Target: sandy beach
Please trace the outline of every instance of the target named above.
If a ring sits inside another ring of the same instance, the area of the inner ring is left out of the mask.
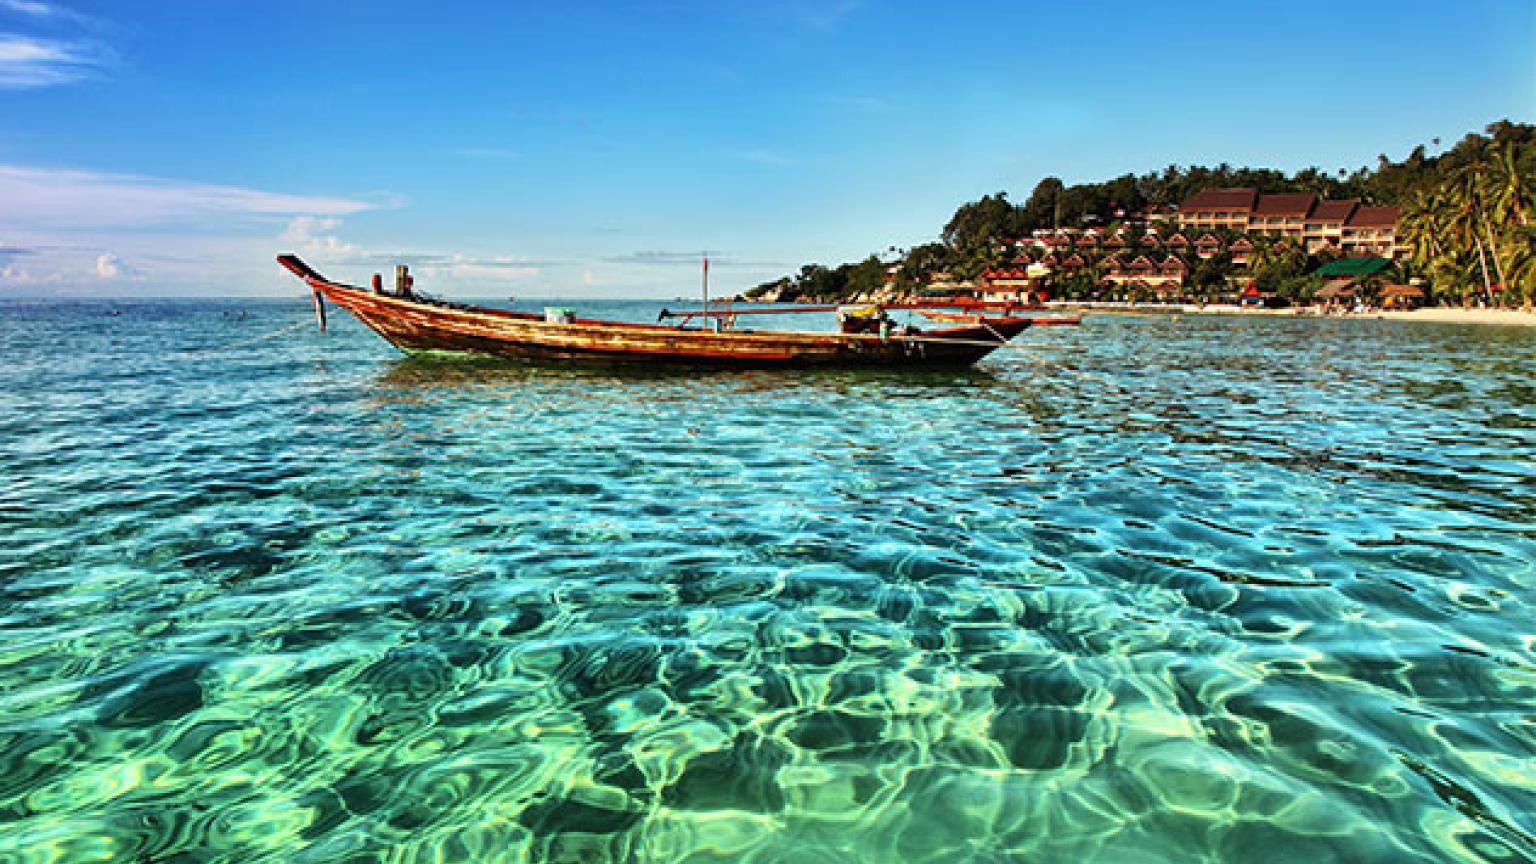
[[[1227,305],[1174,305],[1107,303],[1062,303],[1050,305],[1056,308],[1092,313],[1167,314],[1188,314],[1320,319],[1325,317],[1331,320],[1395,320],[1399,321],[1532,327],[1536,325],[1536,313],[1523,310],[1507,309],[1436,307],[1413,310],[1385,310],[1324,316],[1307,309],[1248,309]]]

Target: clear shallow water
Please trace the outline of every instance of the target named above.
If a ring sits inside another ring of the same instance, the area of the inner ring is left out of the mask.
[[[315,335],[304,303],[0,303],[0,861],[18,861],[1530,861],[1536,851],[1536,334],[1495,329],[1364,322],[1104,317],[1020,337],[1024,346],[965,374],[612,374],[403,359],[348,318]]]

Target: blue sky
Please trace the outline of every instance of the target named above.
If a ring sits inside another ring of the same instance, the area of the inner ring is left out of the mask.
[[[1077,182],[1195,162],[1356,168],[1440,137],[1443,147],[1501,117],[1531,123],[1536,106],[1536,3],[1526,0],[1477,2],[1122,3],[1074,4],[881,2],[393,3],[0,0],[0,296],[291,295],[295,284],[271,262],[277,251],[298,251],[335,276],[359,282],[398,258],[413,263],[421,287],[456,296],[670,296],[695,290],[699,250],[710,250],[717,290],[739,290],[813,260],[836,262],[933,239],[958,203],[1004,189],[1019,201],[1046,174]]]

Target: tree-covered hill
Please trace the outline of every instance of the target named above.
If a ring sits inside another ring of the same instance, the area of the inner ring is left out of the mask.
[[[840,266],[806,265],[800,272],[753,288],[747,296],[831,300],[870,296],[881,290],[886,267],[900,264],[897,290],[913,292],[937,271],[967,278],[1006,261],[999,241],[1047,228],[1113,227],[1141,215],[1173,217],[1177,204],[1208,187],[1254,187],[1262,193],[1309,192],[1328,199],[1357,199],[1363,204],[1400,206],[1398,235],[1410,251],[1398,277],[1424,277],[1442,299],[1464,302],[1474,297],[1503,305],[1530,304],[1536,296],[1536,200],[1536,126],[1502,120],[1440,152],[1439,139],[1417,147],[1399,162],[1380,154],[1374,166],[1335,176],[1314,167],[1290,174],[1273,169],[1229,166],[1173,166],[1138,176],[1131,173],[1103,182],[1068,185],[1055,176],[1042,179],[1022,203],[1014,203],[1004,191],[961,205],[942,228],[938,241]],[[1283,250],[1268,257],[1296,271],[1270,275],[1300,277],[1317,261]],[[1073,283],[1056,286],[1070,296],[1092,287],[1082,273]]]

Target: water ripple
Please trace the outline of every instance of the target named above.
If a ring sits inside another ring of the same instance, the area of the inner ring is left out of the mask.
[[[481,861],[1536,860],[1536,407],[1530,334],[1379,322],[1110,318],[1024,337],[1027,347],[960,374],[644,375],[398,358],[352,322],[223,351],[309,314],[293,303],[144,303],[109,311],[96,304],[0,304],[0,524],[0,862],[474,860]]]

